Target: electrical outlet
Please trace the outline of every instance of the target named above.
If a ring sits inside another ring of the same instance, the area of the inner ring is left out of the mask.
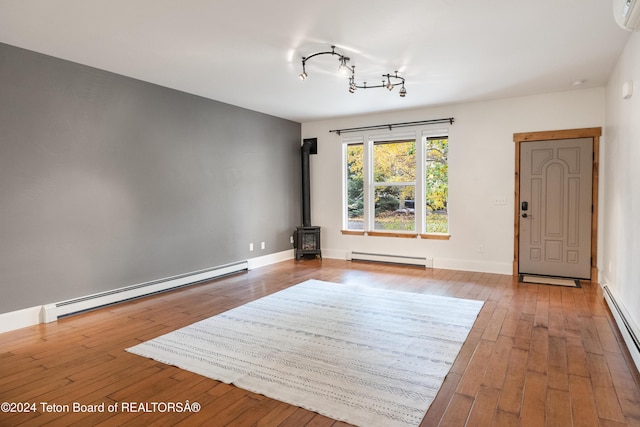
[[[253,243],[250,243],[249,246],[249,250],[251,251],[255,250],[254,249]]]
[[[264,250],[265,248],[265,242],[261,242],[261,249]]]
[[[484,245],[479,245],[478,252],[479,253],[484,253],[485,249]]]
[[[290,236],[290,243],[293,244],[294,244],[294,240],[293,236]]]

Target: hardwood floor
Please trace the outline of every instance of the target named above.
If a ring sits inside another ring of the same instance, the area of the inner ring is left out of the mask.
[[[123,351],[131,346],[311,278],[323,280],[486,301],[469,336],[421,426],[640,426],[640,379],[597,285],[584,282],[582,289],[518,283],[512,276],[362,263],[326,259],[285,262],[198,285],[121,304],[45,324],[0,334],[0,402],[13,402],[16,410],[27,402],[35,411],[17,413],[0,412],[0,426],[174,425],[257,426],[343,426],[347,424]],[[126,402],[185,402],[201,404],[200,412],[139,412],[144,406],[108,412],[109,406]],[[73,402],[91,406],[101,412],[73,412]]]

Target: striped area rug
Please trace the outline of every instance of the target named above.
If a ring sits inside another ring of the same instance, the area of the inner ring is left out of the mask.
[[[483,305],[482,301],[459,299],[310,280],[305,282],[127,349],[127,351],[172,365],[342,421],[361,426],[418,426],[436,395]]]

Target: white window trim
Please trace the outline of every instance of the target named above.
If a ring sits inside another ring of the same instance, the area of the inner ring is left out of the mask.
[[[373,133],[361,133],[342,138],[342,230],[384,233],[386,232],[381,230],[375,230],[374,224],[375,218],[375,211],[372,207],[370,202],[374,198],[375,185],[397,186],[414,185],[415,191],[415,231],[393,231],[388,234],[438,234],[436,233],[428,233],[425,228],[426,216],[426,208],[424,203],[416,201],[423,201],[426,193],[425,166],[426,138],[436,136],[444,136],[449,137],[449,127],[434,127],[428,126],[418,128],[413,131],[390,131],[382,134],[378,129]],[[416,182],[391,183],[379,183],[373,181],[373,147],[376,142],[415,140],[416,146]],[[364,206],[363,219],[363,230],[349,230],[348,226],[347,193],[347,147],[354,144],[363,144],[363,172],[364,176],[363,185],[363,202]]]
[[[364,136],[351,136],[349,137],[343,137],[342,142],[342,217],[343,215],[342,226],[342,230],[348,230],[348,211],[347,207],[348,201],[347,174],[347,149],[349,145],[364,144]],[[363,203],[366,207],[367,200],[365,191]],[[366,170],[363,170],[363,173],[366,178]],[[366,182],[362,185],[366,186]],[[366,213],[367,209],[364,210]]]
[[[417,159],[418,164],[422,165],[417,172],[420,176],[415,178],[420,182],[421,192],[421,197],[419,200],[424,201],[426,196],[426,179],[425,175],[426,153],[426,139],[430,137],[439,136],[447,136],[448,139],[449,132],[449,128],[435,128],[423,129],[422,128],[420,142],[419,159]],[[417,219],[419,214],[420,226],[420,234],[429,234],[425,228],[426,220],[426,207],[424,202],[420,202],[420,211],[415,213]]]
[[[418,138],[415,132],[393,132],[383,136],[377,135],[372,135],[367,142],[371,155],[368,157],[370,170],[373,171],[374,166],[373,163],[374,161],[373,150],[376,143],[409,141],[413,140],[416,145],[416,150],[419,150],[419,141],[423,138]],[[372,180],[371,181],[369,188],[365,190],[369,200],[375,199],[375,190],[376,186],[409,186],[413,185],[414,189],[414,200],[420,200],[419,195],[420,191],[417,184],[420,181],[404,182],[381,182],[373,181],[373,172],[369,175],[365,175]],[[365,216],[368,212],[369,216],[368,228],[366,225],[364,231],[371,232],[385,233],[387,231],[375,229],[375,209],[373,205],[367,204],[370,209],[365,208]],[[394,234],[414,234],[419,233],[419,224],[415,221],[418,217],[414,213],[414,230],[395,230]],[[416,162],[416,181],[418,178],[418,168]]]

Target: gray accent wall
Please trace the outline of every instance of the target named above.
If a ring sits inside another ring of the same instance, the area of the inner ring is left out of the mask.
[[[173,276],[291,249],[289,238],[300,221],[300,124],[0,43],[0,313],[8,312]],[[249,253],[249,243],[254,243],[254,251]],[[261,251],[260,242],[266,242],[266,249]]]

